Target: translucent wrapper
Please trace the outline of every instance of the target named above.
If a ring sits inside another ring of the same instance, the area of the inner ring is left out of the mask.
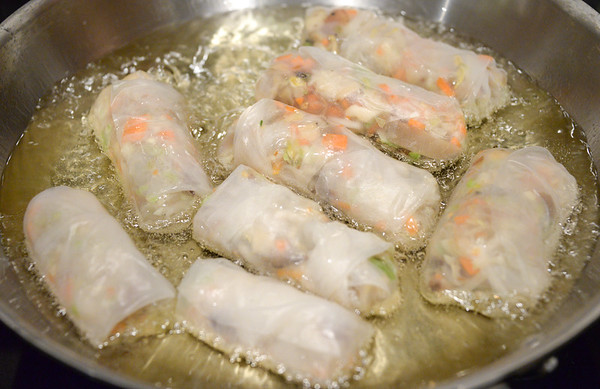
[[[392,245],[373,234],[354,230],[339,222],[330,221],[315,201],[304,198],[289,189],[271,182],[252,169],[242,165],[236,168],[233,172],[202,205],[193,220],[193,237],[211,250],[230,258],[242,261],[252,269],[262,274],[289,281],[308,291],[365,314],[384,314],[389,312],[399,303],[399,291],[395,265],[392,261]]]
[[[575,179],[552,156],[546,149],[533,146],[514,151],[503,149],[492,149],[483,151],[476,155],[470,168],[455,189],[428,246],[422,270],[421,290],[424,296],[433,303],[454,303],[489,316],[521,314],[534,305],[551,283],[549,263],[557,247],[561,233],[561,224],[565,222],[577,201],[578,189]]]
[[[366,228],[379,233],[387,240],[400,245],[409,250],[417,249],[423,246],[437,218],[440,204],[439,188],[436,179],[428,172],[392,158],[379,151],[366,140],[354,134],[343,126],[330,123],[321,117],[307,113],[273,100],[263,99],[245,110],[237,122],[229,130],[229,143],[225,142],[221,151],[223,155],[232,152],[234,164],[245,164],[281,183],[291,187],[307,196],[332,205],[342,214]]]
[[[185,103],[182,95],[169,85],[152,79],[148,74],[139,71],[113,84],[102,91],[93,105],[88,116],[88,122],[93,129],[100,147],[109,156],[117,171],[126,195],[132,203],[138,215],[140,227],[147,231],[166,229],[172,231],[185,228],[191,219],[190,214],[197,198],[211,192],[211,184],[201,165],[201,160],[185,122]]]
[[[465,147],[467,133],[463,113],[455,99],[437,94],[399,80],[376,74],[333,53],[314,47],[301,47],[299,51],[286,54],[275,59],[259,80],[256,87],[256,98],[272,98],[314,114],[325,115],[329,121],[344,125],[355,133],[376,136],[378,141],[394,148],[403,148],[416,154],[438,159],[454,159],[460,156]]]
[[[292,380],[300,381],[307,380],[313,385],[319,384],[328,387],[335,382],[343,382],[351,379],[355,367],[361,366],[363,357],[361,352],[367,349],[374,334],[374,328],[358,316],[334,303],[302,292],[295,288],[267,277],[253,275],[224,259],[198,259],[187,272],[180,285],[176,312],[185,325],[203,341],[233,357],[243,357]]]
[[[314,7],[306,12],[304,37],[307,43],[333,51],[353,61],[358,62],[378,73],[399,79],[443,95],[456,97],[464,111],[469,123],[477,123],[508,103],[510,94],[507,84],[507,73],[497,66],[493,57],[454,47],[444,43],[422,37],[405,26],[401,21],[385,18],[371,11],[348,8],[330,8]]]
[[[149,264],[117,221],[111,216],[91,193],[66,187],[55,187],[41,192],[30,201],[24,216],[24,227],[27,249],[37,269],[61,306],[65,308],[68,317],[93,345],[101,345],[116,327],[121,322],[142,308],[159,301],[176,297],[174,288],[160,273]]]

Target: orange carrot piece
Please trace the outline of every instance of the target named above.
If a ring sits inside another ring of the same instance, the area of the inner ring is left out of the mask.
[[[328,38],[324,38],[321,40],[321,44],[326,47],[327,46],[329,45],[329,40]]]
[[[345,211],[349,211],[351,208],[351,204],[347,202],[340,201],[336,203],[337,208],[341,209]]]
[[[426,126],[425,124],[418,120],[413,118],[410,118],[407,123],[409,126],[414,128],[418,130],[425,130]]]
[[[288,245],[286,241],[283,239],[276,239],[275,242],[275,246],[278,251],[281,252],[285,251]]]
[[[351,166],[344,166],[341,173],[343,178],[349,179],[353,177],[354,176],[354,172]]]
[[[171,140],[175,139],[175,133],[171,130],[163,130],[158,133],[159,137],[165,140]]]
[[[49,273],[45,275],[47,282],[51,284],[51,285],[55,285],[56,283],[56,279],[53,273]]]
[[[469,215],[461,215],[454,217],[454,219],[453,219],[456,224],[463,224],[469,219]]]
[[[295,56],[293,56],[290,62],[290,63],[295,70],[300,69],[303,65],[304,63],[304,59],[299,55]]]
[[[159,172],[158,169],[155,169],[152,174],[154,175],[158,175]]]
[[[319,114],[323,110],[325,106],[324,104],[319,97],[315,94],[312,93],[307,95],[308,104],[306,110],[308,112],[314,114]]]
[[[405,81],[406,79],[406,70],[403,68],[399,68],[393,73],[392,77],[400,80]]]
[[[414,219],[413,217],[410,217],[405,224],[405,226],[410,236],[415,236],[418,232],[419,228],[417,223]]]
[[[336,22],[340,24],[345,24],[349,22],[349,21],[356,16],[357,12],[355,9],[337,9],[330,13],[324,21],[326,23]]]
[[[276,274],[277,278],[282,279],[290,279],[298,281],[302,279],[303,273],[299,270],[295,269],[279,268],[281,269],[277,269]]]
[[[491,56],[483,54],[480,54],[479,57],[480,58],[487,61],[492,62],[493,62],[496,60]]]
[[[385,84],[381,83],[383,84],[378,84],[378,87],[382,90],[387,93],[391,93],[391,87],[390,89],[389,85]]]
[[[461,143],[460,142],[456,137],[452,137],[450,142],[454,145],[459,148],[461,147]]]
[[[348,109],[352,104],[349,100],[344,98],[344,99],[341,100],[340,103],[344,110]]]
[[[295,99],[296,104],[299,106],[301,106],[304,102],[304,97],[300,96]]]
[[[129,141],[133,142],[138,141],[144,138],[144,135],[148,128],[148,125],[146,119],[139,117],[130,117],[127,121],[124,127],[122,137],[122,141]]]
[[[286,64],[293,70],[298,70],[302,69],[309,70],[315,65],[315,61],[311,58],[305,58],[299,55],[286,54],[276,58],[274,61],[277,62],[281,62]]]
[[[439,77],[436,83],[439,89],[446,95],[450,97],[456,96],[453,88],[451,84],[446,80],[441,77]]]
[[[276,62],[290,62],[293,56],[291,55],[293,54],[287,54],[280,56],[275,59]]]
[[[379,45],[376,50],[376,54],[379,56],[383,56],[384,55],[384,51],[382,45]]]
[[[345,150],[347,147],[348,139],[346,135],[340,134],[325,134],[322,139],[322,144],[326,147],[333,150]]]
[[[385,221],[381,220],[377,222],[374,225],[375,230],[379,231],[383,231],[386,229],[387,225]]]
[[[400,96],[393,94],[391,95],[389,95],[388,99],[391,104],[401,104],[405,98],[401,98]]]
[[[308,113],[317,114],[321,114],[325,106],[323,103],[316,101],[318,102],[312,102],[308,105],[306,110]]]
[[[320,101],[320,100],[319,96],[314,93],[310,93],[306,95],[306,97],[309,103],[314,102]]]
[[[471,259],[467,257],[463,256],[459,257],[459,262],[461,266],[469,276],[473,276],[479,273],[480,269],[476,268],[473,263]]]
[[[121,321],[114,326],[110,334],[111,335],[115,335],[115,334],[123,332],[126,328],[126,319],[125,319]]]
[[[288,105],[285,105],[285,110],[290,113],[292,113],[296,112],[296,108],[293,107]]]
[[[330,105],[327,109],[325,115],[327,116],[338,117],[342,118],[345,116],[345,112],[339,107],[335,105]]]
[[[460,125],[459,130],[461,134],[462,136],[463,134],[463,136],[467,134],[467,132],[466,127],[464,122],[461,122]]]
[[[303,69],[305,70],[309,70],[311,69],[315,66],[316,62],[311,58],[307,58],[302,59],[304,60],[304,64]]]
[[[279,160],[273,161],[271,162],[272,166],[272,171],[273,175],[277,175],[279,174],[281,169],[283,166],[283,160],[281,159],[277,159]]]

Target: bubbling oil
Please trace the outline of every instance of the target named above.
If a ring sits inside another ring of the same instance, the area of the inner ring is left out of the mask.
[[[178,285],[189,266],[199,257],[212,256],[192,239],[190,228],[178,234],[150,234],[139,229],[109,159],[101,153],[86,122],[86,115],[98,93],[112,82],[138,70],[144,70],[175,86],[188,99],[190,129],[204,158],[203,162],[214,184],[218,184],[228,175],[217,159],[217,147],[225,132],[242,110],[254,102],[254,83],[274,57],[299,46],[304,9],[297,7],[275,7],[266,9],[233,12],[166,28],[128,45],[56,84],[49,94],[41,99],[34,115],[5,168],[0,193],[0,216],[3,248],[13,264],[29,297],[55,328],[67,334],[77,333],[34,272],[24,245],[22,221],[27,204],[34,195],[52,186],[63,185],[85,189],[95,194],[111,214],[117,218],[149,261],[174,285]],[[588,259],[598,235],[598,189],[596,175],[583,132],[551,97],[508,61],[499,58],[499,64],[508,72],[512,95],[510,104],[477,127],[469,129],[469,143],[464,157],[450,165],[424,160],[415,163],[433,172],[440,185],[444,204],[476,152],[491,147],[521,148],[532,145],[544,146],[576,177],[581,194],[580,202],[566,224],[559,249],[550,262],[553,284],[538,306],[523,316],[492,320],[456,307],[431,305],[418,294],[418,273],[425,252],[396,252],[403,303],[390,317],[370,319],[377,329],[369,366],[356,372],[358,380],[346,384],[352,387],[389,386],[410,387],[428,385],[463,375],[500,357],[515,348],[531,334],[558,308]],[[129,336],[94,352],[98,362],[110,368],[159,386],[179,387],[232,386],[275,388],[289,385],[283,378],[216,351],[182,331],[178,323],[163,322],[158,336]],[[453,44],[498,57],[493,52],[437,25],[409,20],[407,24],[424,34]],[[77,347],[92,347],[82,342]]]

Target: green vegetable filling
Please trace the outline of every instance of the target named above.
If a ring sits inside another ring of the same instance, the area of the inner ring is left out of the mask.
[[[471,179],[467,181],[466,185],[468,189],[476,189],[480,187],[480,185],[473,179]]]
[[[379,139],[380,143],[392,148],[397,149],[401,148],[401,146],[394,143],[385,139],[381,138]]]
[[[302,163],[305,153],[301,146],[300,146],[296,140],[288,140],[285,150],[283,154],[283,160],[290,165],[300,169]]]
[[[391,280],[395,280],[397,277],[396,270],[387,258],[378,256],[373,256],[369,258],[369,261],[384,273]]]
[[[409,152],[409,157],[414,160],[418,160],[422,157],[421,156],[419,153],[413,152]]]

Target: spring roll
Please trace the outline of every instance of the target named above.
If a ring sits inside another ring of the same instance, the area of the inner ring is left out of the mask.
[[[470,124],[476,124],[508,103],[510,93],[507,84],[507,73],[497,65],[493,57],[468,50],[456,48],[445,43],[422,37],[404,25],[401,21],[388,19],[368,10],[359,10],[351,8],[330,8],[314,7],[306,12],[304,37],[307,43],[333,51],[378,73],[399,79],[437,93],[457,98]]]
[[[27,249],[35,266],[59,304],[65,309],[68,317],[85,337],[94,345],[101,346],[107,338],[123,321],[143,308],[163,300],[175,298],[175,291],[172,285],[155,269],[147,261],[118,222],[112,217],[91,193],[62,186],[48,189],[35,196],[29,203],[24,216],[24,230]]]
[[[364,314],[387,314],[399,303],[399,291],[395,265],[392,261],[392,245],[373,234],[352,229],[341,223],[330,221],[318,204],[295,193],[285,187],[272,183],[251,168],[240,165],[231,174],[202,205],[193,220],[193,237],[206,247],[224,256],[243,262],[251,269],[261,274],[288,281],[306,290]]]
[[[404,149],[412,152],[413,157],[425,156],[436,159],[457,159],[465,148],[467,135],[463,113],[455,99],[437,94],[392,78],[378,75],[337,55],[316,47],[301,47],[299,51],[286,54],[275,59],[259,80],[256,87],[256,98],[272,98],[314,114],[324,115],[333,123],[341,124],[361,135],[376,136],[377,141],[396,149]]]
[[[489,149],[477,154],[471,166],[454,191],[427,248],[426,255],[422,268],[421,290],[424,296],[433,303],[453,303],[492,317],[520,314],[536,303],[550,285],[552,276],[549,271],[549,262],[557,248],[561,233],[561,225],[567,220],[577,200],[578,188],[575,179],[546,149],[535,146],[513,151],[506,149]]]
[[[253,168],[277,182],[293,188],[306,196],[332,205],[340,214],[357,223],[364,229],[371,230],[380,234],[387,240],[409,250],[414,250],[423,246],[437,218],[440,205],[440,196],[437,181],[430,173],[385,155],[364,139],[340,125],[331,124],[321,117],[307,113],[273,100],[264,99],[245,110],[229,131],[230,143],[224,143],[221,154],[233,153],[234,165],[244,164]]]
[[[351,379],[354,368],[362,364],[363,356],[374,334],[374,328],[355,314],[331,302],[302,292],[295,288],[267,277],[250,274],[238,266],[222,258],[197,260],[188,271],[178,288],[178,297],[176,313],[189,330],[205,342],[229,355],[235,354],[284,376],[288,379],[328,387],[335,383],[342,383]]]
[[[126,195],[131,202],[137,214],[139,226],[146,231],[159,231],[170,232],[182,229],[189,225],[194,204],[198,198],[211,193],[211,184],[201,165],[201,159],[186,125],[185,103],[182,95],[169,85],[155,80],[146,73],[139,71],[113,84],[102,91],[93,105],[88,116],[88,121],[102,150],[108,155],[116,169]]]

